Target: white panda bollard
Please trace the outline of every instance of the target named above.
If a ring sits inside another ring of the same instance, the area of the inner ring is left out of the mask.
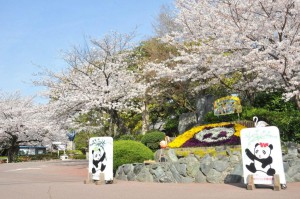
[[[241,130],[241,144],[243,165],[244,183],[247,185],[249,177],[253,178],[252,182],[254,187],[254,184],[273,185],[275,190],[280,190],[278,182],[279,181],[282,186],[286,186],[286,182],[283,164],[279,130],[276,126],[270,126],[266,127],[246,128]]]
[[[111,137],[94,137],[89,139],[89,166],[88,173],[89,171],[88,180],[89,182],[93,181],[97,184],[99,184],[104,183],[109,184],[113,182],[113,138]]]

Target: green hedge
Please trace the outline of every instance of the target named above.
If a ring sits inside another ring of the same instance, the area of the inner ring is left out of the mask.
[[[165,134],[163,132],[155,130],[151,131],[150,131],[145,134],[141,140],[141,141],[144,145],[148,147],[153,151],[155,151],[159,149],[160,147],[159,142],[160,144],[160,141],[164,140],[165,136]]]
[[[154,155],[152,151],[147,147],[141,143],[136,141],[128,140],[121,140],[117,141],[114,141],[113,156],[113,166],[114,172],[116,171],[118,167],[124,164],[135,163],[143,163],[145,159],[146,160],[153,159]]]
[[[48,153],[46,154],[31,155],[29,156],[18,156],[16,160],[16,162],[24,162],[36,160],[46,160],[59,159],[59,158],[57,154],[58,153]]]

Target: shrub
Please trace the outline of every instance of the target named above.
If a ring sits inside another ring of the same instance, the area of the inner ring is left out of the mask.
[[[80,150],[67,150],[66,153],[67,155],[71,155],[69,154],[74,155],[83,155],[83,152]]]
[[[48,153],[46,154],[31,155],[29,156],[18,156],[16,160],[16,162],[24,162],[36,160],[46,160],[59,159],[59,158],[57,154],[58,153]]]
[[[116,171],[118,167],[124,164],[135,163],[141,163],[145,160],[153,159],[154,156],[152,151],[147,147],[141,143],[136,141],[128,140],[117,140],[119,141],[114,141],[113,156],[113,166],[114,172]]]
[[[164,140],[165,136],[166,135],[162,132],[155,130],[151,131],[149,131],[145,134],[141,140],[141,141],[144,145],[148,147],[153,151],[155,151],[159,149],[160,147],[160,141]]]
[[[141,141],[144,135],[142,134],[138,134],[136,135],[135,136],[135,140],[137,141]]]
[[[254,101],[253,105],[258,108],[262,108],[266,109],[270,111],[277,111],[279,112],[293,110],[298,109],[296,108],[296,104],[293,100],[289,101],[286,102],[283,98],[282,96],[282,92],[271,92],[273,93],[259,92],[261,93],[257,93]]]
[[[72,155],[72,159],[86,159],[86,155],[82,154],[77,154],[73,156]]]
[[[126,134],[128,135],[122,135],[117,139],[120,140],[135,140],[134,136],[130,135]]]

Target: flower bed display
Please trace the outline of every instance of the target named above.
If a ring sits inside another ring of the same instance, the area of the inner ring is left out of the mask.
[[[232,145],[240,145],[240,131],[246,127],[240,124],[236,124],[225,122],[222,123],[210,124],[193,127],[193,128],[185,132],[181,135],[176,138],[171,142],[167,145],[171,148],[188,147],[205,147],[209,146]]]

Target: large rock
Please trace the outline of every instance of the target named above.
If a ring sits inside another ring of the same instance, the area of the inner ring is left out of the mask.
[[[207,182],[212,183],[221,183],[223,181],[222,177],[222,173],[214,169],[211,169],[207,175]]]
[[[148,168],[144,167],[143,167],[139,174],[137,175],[136,179],[141,182],[153,182],[153,177]]]
[[[163,157],[163,161],[166,162],[176,162],[178,161],[178,157],[177,157],[174,149],[159,149],[161,150],[157,150],[154,155],[154,160],[157,162],[161,162],[162,160],[161,156]]]
[[[201,183],[208,182],[206,180],[206,176],[199,170],[196,175],[195,178],[195,182],[197,183]]]
[[[150,173],[153,175],[154,179],[160,179],[163,175],[164,177],[165,173],[161,166],[158,164],[153,164],[155,165],[151,165]]]
[[[185,113],[181,115],[180,115],[179,119],[178,130],[179,134],[181,134],[188,130],[197,124],[197,118],[196,113]]]
[[[197,124],[203,124],[203,120],[205,116],[208,112],[213,111],[214,96],[212,95],[208,95],[201,97],[197,99],[196,104]]]
[[[186,177],[187,175],[187,171],[186,173],[187,169],[187,165],[185,164],[176,162],[175,164],[174,162],[174,165],[176,169],[180,175]]]
[[[213,168],[218,171],[221,172],[225,171],[228,167],[229,165],[228,161],[224,161],[218,160],[216,161],[214,161],[213,164]]]
[[[205,156],[205,157],[201,159],[200,166],[200,170],[201,170],[203,174],[207,176],[209,172],[212,168],[213,161],[212,158],[208,155]]]
[[[240,164],[237,164],[234,168],[232,172],[226,176],[224,182],[227,183],[240,183],[242,181],[243,171],[243,166],[240,162]]]

